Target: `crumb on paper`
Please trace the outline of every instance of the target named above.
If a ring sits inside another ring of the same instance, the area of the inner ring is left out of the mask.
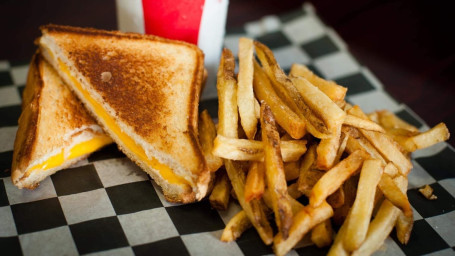
[[[109,82],[112,77],[112,76],[111,72],[102,72],[101,74],[101,78],[102,82]]]
[[[425,186],[419,189],[419,191],[423,196],[429,200],[436,200],[437,198],[437,196],[433,194],[433,190],[429,185],[425,185]]]

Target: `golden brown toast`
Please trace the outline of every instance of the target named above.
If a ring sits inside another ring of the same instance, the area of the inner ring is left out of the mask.
[[[42,58],[40,54],[36,54],[31,61],[25,89],[23,95],[22,111],[15,140],[12,167],[12,182],[20,188],[35,189],[43,179],[59,170],[63,169],[86,157],[92,152],[107,144],[113,142],[101,129],[87,112],[80,101],[70,91],[50,65]]]
[[[43,35],[39,41],[44,56],[58,71],[61,76],[126,155],[146,171],[162,187],[166,199],[173,202],[191,202],[202,199],[206,194],[210,176],[197,137],[197,120],[199,97],[204,70],[203,65],[203,53],[194,45],[178,41],[169,40],[153,36],[55,25],[49,25],[41,28]]]

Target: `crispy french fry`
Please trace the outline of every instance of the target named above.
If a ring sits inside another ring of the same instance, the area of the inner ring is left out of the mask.
[[[379,185],[379,187],[384,195],[393,205],[397,207],[403,212],[405,216],[410,217],[412,217],[413,213],[411,206],[405,193],[401,192],[400,188],[398,187],[390,176],[386,174],[384,174],[380,180]]]
[[[334,209],[339,208],[344,205],[345,200],[345,196],[343,188],[343,185],[341,185],[334,193],[327,197],[327,201]]]
[[[339,162],[344,152],[345,152],[348,139],[348,135],[342,132],[340,136],[340,146],[338,148],[337,154],[335,160],[335,164]]]
[[[336,133],[340,128],[344,121],[346,114],[343,110],[334,103],[329,97],[303,77],[299,77],[291,76],[290,78],[292,82],[302,97],[304,101],[314,114],[321,119],[329,130],[331,134]]]
[[[203,153],[207,163],[208,169],[213,172],[218,170],[223,164],[223,160],[219,157],[212,155],[213,145],[213,141],[216,136],[216,128],[214,123],[207,110],[203,110],[199,116],[199,123],[198,127],[199,139]]]
[[[382,156],[370,142],[360,133],[358,129],[352,127],[344,126],[343,125],[342,132],[348,135],[348,140],[346,146],[346,152],[351,153],[355,151],[356,150],[363,150],[367,152],[373,159],[379,159],[384,165],[387,164],[387,163]]]
[[[392,230],[400,212],[400,210],[393,205],[390,201],[386,199],[382,203],[375,217],[370,224],[368,230],[367,235],[363,243],[357,250],[352,253],[352,255],[371,255],[375,251],[381,247],[385,240]],[[394,181],[395,181],[402,191],[402,192],[406,191],[407,184],[407,180],[402,176],[398,176]]]
[[[398,207],[401,211],[397,220],[396,225],[397,237],[401,243],[406,244],[409,240],[413,225],[413,211],[405,193],[399,188],[389,175],[384,174],[379,184],[379,187],[384,195],[394,206]]]
[[[336,132],[330,138],[322,139],[321,140],[317,148],[317,155],[316,164],[317,168],[323,170],[327,170],[331,168],[336,162],[338,150],[340,146],[341,131],[342,127],[340,126]]]
[[[238,164],[231,160],[224,160],[226,170],[239,203],[245,212],[252,224],[256,229],[263,242],[268,245],[272,243],[273,237],[273,232],[265,214],[260,200],[252,200],[247,203],[244,196],[245,180],[245,174],[243,170],[238,166]]]
[[[320,248],[324,247],[329,246],[332,242],[333,231],[330,219],[328,219],[323,222],[315,226],[312,230],[311,237],[311,241],[316,244],[316,246]]]
[[[343,244],[344,239],[347,229],[347,224],[343,224],[336,235],[335,239],[332,245],[327,254],[327,256],[345,256],[350,255],[344,247],[344,242]],[[348,217],[346,218],[349,218],[349,214]]]
[[[263,161],[264,155],[264,147],[261,141],[248,140],[244,139],[238,139],[230,138],[223,136],[219,135],[215,138],[214,143],[213,154],[226,159],[248,161],[246,160],[255,161]],[[283,161],[288,162],[297,161],[300,157],[300,156],[306,152],[306,141],[302,140],[291,140],[289,141],[282,141],[280,144]]]
[[[408,138],[403,141],[400,145],[402,145],[405,150],[409,152],[413,152],[418,149],[429,147],[435,144],[449,139],[450,135],[449,131],[444,123],[439,123],[439,124],[427,131],[414,136]]]
[[[254,58],[253,54],[254,50],[253,40],[243,37],[239,39],[239,66],[238,81],[237,100],[240,119],[241,124],[246,134],[247,138],[253,139],[257,129],[257,123],[258,121],[256,117],[255,106],[255,99],[253,91],[253,77],[254,69],[253,62]]]
[[[375,131],[383,133],[385,133],[385,131],[381,126],[374,122],[370,120],[364,119],[351,115],[346,115],[346,116],[343,123],[344,125],[348,125],[356,128],[363,129],[371,131]]]
[[[311,192],[310,197],[310,204],[314,207],[318,207],[321,203],[325,201],[327,197],[338,189],[344,181],[348,179],[352,174],[356,172],[358,168],[362,165],[363,161],[368,158],[368,154],[361,150],[358,150],[349,155],[348,157],[341,161],[331,169],[324,174],[318,181],[314,186]]]
[[[345,220],[347,226],[345,235],[343,241],[344,248],[348,251],[353,251],[359,248],[366,236],[373,211],[376,188],[382,176],[383,170],[382,164],[380,160],[365,160],[361,169],[359,181],[356,198],[350,212],[348,219]]]
[[[286,181],[290,181],[294,180],[298,178],[300,173],[299,167],[300,163],[299,161],[291,161],[293,162],[288,162],[284,163],[284,169],[286,180]]]
[[[209,201],[212,207],[219,210],[226,210],[228,205],[230,196],[231,188],[232,188],[225,171],[221,170],[216,173],[216,180],[213,189],[209,198]]]
[[[385,166],[384,171],[384,173],[393,178],[395,178],[399,173],[397,167],[391,162],[390,162]]]
[[[284,255],[292,249],[303,237],[307,233],[314,227],[320,223],[328,219],[333,215],[333,211],[330,205],[324,201],[317,207],[313,207],[310,205],[306,206],[296,214],[294,218],[294,222],[290,229],[289,233],[289,237],[286,239],[283,238],[282,233],[277,234],[274,239],[274,244],[273,248],[276,255]]]
[[[251,162],[249,170],[247,176],[245,186],[245,201],[248,202],[252,200],[253,199],[260,199],[262,196],[264,192],[265,188],[265,168],[263,164],[263,162],[258,162],[254,161],[252,162]]]
[[[424,186],[418,189],[418,190],[426,199],[431,200],[436,200],[437,198],[437,196],[432,192],[434,191],[432,187],[427,184],[427,185]]]
[[[298,212],[304,208],[304,207],[301,203],[296,200],[294,196],[298,195],[300,194],[293,194],[289,193],[287,197],[290,203],[292,212],[293,214],[297,214]],[[268,208],[273,208],[273,204],[272,193],[268,189],[264,192],[263,197],[264,201]]]
[[[298,190],[298,183],[296,182],[288,186],[288,192],[289,196],[292,196],[290,197],[297,199],[295,198],[299,198],[304,194]]]
[[[246,214],[246,212],[242,210],[242,211],[238,212],[235,216],[231,218],[224,229],[222,234],[221,237],[221,241],[225,242],[229,242],[234,241],[241,236],[242,233],[246,230],[252,226],[252,225]]]
[[[269,105],[272,111],[276,118],[277,123],[294,139],[299,139],[305,135],[305,123],[291,108],[286,105],[276,93],[272,86],[271,82],[258,63],[254,60],[254,78],[253,82],[254,90],[256,96],[259,100],[264,101]]]
[[[221,135],[232,138],[238,138],[238,134],[237,130],[238,124],[237,99],[237,85],[234,74],[235,66],[235,61],[231,51],[227,49],[223,49],[223,50],[217,75],[217,87],[219,103],[218,116],[218,134]]]
[[[357,176],[352,176],[343,184],[342,188],[345,196],[344,197],[344,203],[341,207],[337,208],[334,208],[334,213],[333,220],[336,225],[342,225],[347,217],[356,197],[359,175],[355,175]]]
[[[303,65],[294,63],[291,67],[290,75],[303,77],[313,84],[313,85],[317,87],[329,97],[333,101],[336,103],[344,101],[345,96],[347,91],[347,88],[339,85],[332,81],[325,80],[321,78],[316,75],[305,66]]]
[[[396,143],[390,137],[385,134],[377,132],[364,130],[360,129],[360,133],[365,136],[367,140],[371,142],[374,146],[386,160],[394,163],[397,167],[402,175],[407,175],[411,169],[412,165],[408,158],[402,153]],[[348,109],[348,113],[364,119],[367,119],[367,117],[358,106],[355,106],[349,110]]]
[[[275,119],[269,106],[265,102],[261,102],[261,117],[260,119],[262,131],[262,138],[264,146],[264,161],[266,168],[266,174],[267,184],[269,188],[273,188],[271,191],[271,195],[275,217],[278,228],[284,239],[286,239],[288,235],[289,229],[292,224],[292,216],[293,216],[290,203],[288,199],[287,186],[285,176],[283,163],[281,155],[280,142],[280,138],[276,126]]]
[[[272,82],[272,84],[278,95],[298,116],[304,120],[307,131],[317,138],[326,138],[330,136],[330,131],[321,119],[310,109],[293,83],[286,75],[277,63],[272,51],[268,47],[257,41],[254,42],[257,55],[263,67],[265,72]]]
[[[405,129],[406,130],[415,132],[419,132],[418,128],[406,122],[400,118],[398,117],[393,113],[387,110],[383,110],[381,111],[377,111],[376,110],[378,123],[387,130],[397,128]]]
[[[309,197],[311,190],[313,187],[323,174],[322,172],[316,170],[312,170],[313,165],[316,159],[316,149],[317,145],[312,145],[308,150],[301,161],[299,178],[297,183],[299,191],[300,191],[304,194]]]

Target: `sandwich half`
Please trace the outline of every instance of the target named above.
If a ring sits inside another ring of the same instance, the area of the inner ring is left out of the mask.
[[[198,139],[197,128],[199,95],[204,72],[203,61],[203,53],[194,45],[153,36],[55,25],[48,25],[41,28],[42,34],[39,43],[43,55],[75,93],[103,128],[113,139],[124,153],[152,177],[160,185],[167,201],[187,203],[202,199],[206,195],[210,176]]]
[[[112,142],[111,138],[104,133],[102,129],[84,108],[82,104],[63,82],[53,68],[39,54],[35,54],[30,64],[26,86],[23,93],[22,112],[18,122],[18,129],[14,145],[11,180],[18,188],[35,189],[44,178],[75,163],[80,160],[85,158],[91,153]]]

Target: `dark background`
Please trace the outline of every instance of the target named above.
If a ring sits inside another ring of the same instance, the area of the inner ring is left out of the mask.
[[[454,30],[455,20],[450,1],[393,1],[355,0],[341,1],[316,0],[310,1],[315,7],[319,15],[328,25],[333,27],[344,40],[355,57],[372,71],[384,85],[386,90],[400,102],[404,102],[432,127],[441,121],[445,122],[451,131],[455,131],[455,35]],[[37,1],[27,0],[2,0],[0,4],[0,36],[0,60],[29,60],[35,49],[33,42],[39,35],[38,27],[43,24],[51,23],[95,27],[105,29],[116,29],[116,19],[115,0],[80,0],[76,1],[46,0]],[[279,14],[301,7],[303,1],[287,0],[274,1],[270,0],[259,1],[249,0],[231,0],[229,6],[227,26],[232,27],[240,26],[248,21],[255,20],[267,14]],[[451,137],[450,143],[455,146],[455,138]]]

